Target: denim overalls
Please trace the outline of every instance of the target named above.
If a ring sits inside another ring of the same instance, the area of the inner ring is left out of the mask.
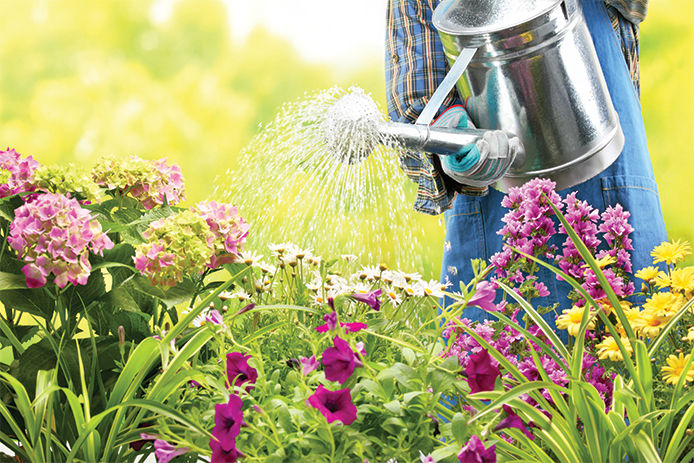
[[[574,187],[559,192],[562,197],[573,191],[578,191],[578,198],[586,201],[601,212],[607,207],[619,203],[632,214],[628,222],[636,229],[631,235],[633,241],[632,262],[634,271],[652,264],[650,254],[653,247],[667,239],[661,208],[647,145],[639,98],[634,88],[616,35],[609,20],[602,0],[582,0],[582,7],[597,53],[614,106],[618,114],[625,137],[625,146],[620,156],[611,166],[594,178]],[[504,194],[490,188],[489,194],[483,197],[457,196],[451,209],[445,213],[446,233],[441,278],[442,283],[449,280],[454,284],[448,289],[458,291],[460,282],[468,283],[473,277],[470,259],[477,257],[488,259],[495,253],[501,250],[501,237],[495,233],[503,226],[501,219],[508,210],[499,205]],[[546,284],[551,295],[547,297],[536,299],[537,303],[547,306],[560,301],[562,309],[571,305],[566,296],[570,288],[567,283],[558,281],[552,273],[543,268],[540,272],[540,280]],[[478,307],[465,308],[462,316],[473,320],[483,320],[490,317]],[[547,314],[548,320],[553,321],[555,314]]]

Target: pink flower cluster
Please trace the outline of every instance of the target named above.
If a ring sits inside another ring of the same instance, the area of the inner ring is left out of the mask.
[[[27,286],[31,288],[40,287],[46,284],[48,276],[53,273],[55,283],[62,288],[68,283],[85,285],[91,272],[89,257],[90,251],[102,255],[104,249],[112,249],[113,243],[102,230],[101,225],[91,216],[89,211],[82,208],[76,200],[61,194],[45,193],[36,196],[15,210],[15,217],[10,226],[8,242],[26,264],[23,268]]]
[[[35,170],[39,167],[39,163],[30,156],[23,158],[13,149],[8,149],[4,151],[0,151],[0,198],[5,197],[24,192],[30,192],[35,190],[35,186],[33,183],[33,175]]]
[[[105,160],[92,170],[92,177],[97,184],[110,190],[117,190],[123,195],[129,194],[134,198],[142,203],[146,210],[165,203],[171,205],[179,203],[185,199],[184,186],[184,180],[179,166],[167,164],[166,159],[162,159],[155,161],[147,161],[132,155],[129,160]]]
[[[230,204],[218,203],[214,201],[198,203],[192,210],[204,218],[209,226],[211,231],[215,238],[213,245],[214,252],[212,257],[207,265],[211,268],[216,268],[224,264],[234,262],[242,247],[248,234],[250,226],[244,219],[239,216],[237,207]]]
[[[529,255],[553,259],[560,269],[580,282],[582,286],[593,298],[600,299],[606,297],[595,274],[584,262],[572,240],[567,236],[563,243],[560,254],[550,241],[556,233],[554,212],[550,206],[550,202],[561,211],[569,224],[589,250],[598,259],[612,257],[614,261],[604,266],[603,273],[617,295],[628,296],[634,292],[633,283],[629,282],[626,273],[631,271],[631,258],[629,252],[633,247],[629,234],[634,230],[628,222],[629,214],[619,205],[608,208],[601,214],[585,201],[578,199],[575,191],[563,199],[554,191],[555,183],[546,179],[534,179],[517,188],[512,188],[502,201],[502,205],[510,209],[502,219],[505,225],[498,233],[504,237],[504,249],[491,257],[490,262],[496,266],[495,276],[519,285],[527,281],[536,291],[536,296],[545,296],[549,294],[544,284],[531,274],[525,258],[514,252],[511,248],[515,248]],[[567,234],[563,225],[559,222],[558,233]],[[609,249],[598,249],[604,244]]]
[[[568,380],[565,370],[551,357],[542,351],[540,346],[531,341],[526,341],[523,335],[509,325],[494,328],[495,322],[488,320],[482,323],[473,324],[467,319],[461,319],[462,323],[472,327],[473,331],[498,351],[512,364],[517,367],[526,379],[533,381],[541,379],[540,368],[544,371],[552,382],[566,387]],[[480,373],[488,375],[498,364],[472,336],[463,332],[453,322],[449,322],[443,332],[443,337],[448,340],[448,347],[443,353],[444,357],[456,356],[473,390],[493,390],[494,381],[479,382]],[[597,389],[608,407],[611,402],[612,377],[608,377],[605,371],[593,356],[586,353],[583,360],[583,368],[584,378]],[[543,340],[542,331],[535,325],[528,329],[535,336]],[[549,391],[545,389],[541,393],[546,400],[552,401]],[[530,349],[536,352],[540,360],[540,366],[535,362]],[[537,405],[527,394],[523,399],[532,404]],[[484,361],[480,363],[479,355],[484,356]],[[515,321],[515,316],[511,319]]]

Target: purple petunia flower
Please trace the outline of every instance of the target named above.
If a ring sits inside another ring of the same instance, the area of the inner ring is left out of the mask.
[[[316,327],[316,330],[321,333],[334,330],[337,326],[338,317],[336,311],[333,310],[332,312],[324,315],[323,319],[326,323],[323,325]]]
[[[494,301],[496,297],[496,290],[493,284],[487,281],[480,281],[476,286],[475,292],[467,304],[467,306],[476,306],[488,311],[497,311],[499,310],[495,304]]]
[[[211,458],[211,463],[235,463],[240,458],[245,455],[235,447],[228,451],[224,450],[221,444],[212,438],[210,441],[210,447],[212,451]]]
[[[167,463],[176,457],[185,453],[189,452],[189,448],[176,448],[171,444],[165,441],[160,439],[154,440],[155,456],[157,460],[157,463]]]
[[[223,317],[219,311],[213,308],[205,318],[206,321],[213,324],[219,325],[223,325]]]
[[[213,438],[210,442],[211,447],[215,439],[219,442],[221,449],[227,452],[235,450],[236,444],[236,440],[243,422],[242,401],[236,394],[229,397],[228,403],[215,405],[215,425],[212,431]]]
[[[535,436],[531,433],[524,423],[520,416],[515,413],[511,407],[507,405],[503,405],[502,407],[504,411],[507,415],[494,429],[494,431],[497,431],[508,428],[515,428],[521,430],[529,439],[534,440]]]
[[[365,293],[356,293],[351,295],[352,298],[358,301],[366,304],[374,310],[379,311],[381,303],[378,298],[382,293],[382,289],[378,289]]]
[[[322,385],[319,385],[316,391],[306,401],[307,405],[315,408],[319,410],[327,420],[329,424],[336,420],[341,422],[347,426],[355,421],[357,412],[356,406],[353,404],[349,387],[335,392],[327,389]]]
[[[309,358],[301,357],[300,362],[302,366],[301,373],[305,376],[311,372],[317,369],[319,363],[314,354]]]
[[[246,382],[255,383],[258,377],[257,370],[248,365],[248,359],[252,357],[249,355],[245,356],[238,352],[228,353],[226,357],[226,361],[228,385],[239,386]],[[246,390],[251,390],[255,386],[250,385],[246,386]]]
[[[487,351],[483,349],[479,353],[471,355],[468,363],[465,368],[465,373],[472,393],[484,391],[490,391],[494,389],[496,378],[501,376],[500,371],[495,360],[491,357]]]
[[[333,341],[334,347],[327,348],[323,353],[322,362],[325,367],[325,375],[328,380],[336,381],[342,384],[351,376],[355,368],[362,365],[356,353],[351,348],[348,342],[336,336]]]
[[[463,447],[458,455],[458,459],[460,463],[496,463],[497,459],[495,449],[495,445],[493,445],[487,449],[477,435],[473,435],[465,446]]]

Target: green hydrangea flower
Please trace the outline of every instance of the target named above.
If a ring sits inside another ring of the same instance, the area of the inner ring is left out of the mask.
[[[101,202],[102,196],[102,191],[91,177],[89,171],[70,164],[66,166],[60,165],[40,166],[34,173],[34,183],[37,189],[49,192],[61,194],[69,194],[79,200],[83,200],[92,203],[97,202]]]
[[[136,247],[136,252],[133,258],[136,267],[143,275],[147,276],[153,285],[173,286],[183,280],[184,273],[193,274],[199,274],[204,271],[214,252],[214,245],[215,238],[205,219],[192,211],[187,210],[154,222],[149,227],[143,235],[147,241]]]

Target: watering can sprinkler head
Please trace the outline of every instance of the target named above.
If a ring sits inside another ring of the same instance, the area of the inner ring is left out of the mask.
[[[405,149],[416,152],[426,152],[439,155],[458,155],[466,147],[483,139],[487,133],[492,131],[481,129],[467,129],[436,127],[426,125],[394,122],[365,117],[354,120],[331,120],[329,127],[324,127],[324,139],[329,152],[342,163],[357,164],[363,161],[376,149],[381,145],[398,149]],[[510,142],[516,146],[516,162],[523,163],[526,155],[519,139],[512,134],[506,133]]]

